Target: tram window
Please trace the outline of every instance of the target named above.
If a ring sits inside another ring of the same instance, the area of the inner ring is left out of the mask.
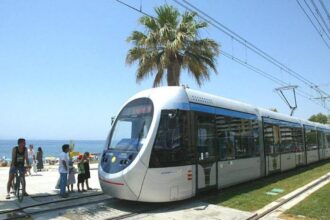
[[[216,141],[215,132],[215,116],[211,114],[196,112],[195,115],[196,120],[197,137],[196,135],[197,141],[196,139],[197,151],[199,156],[199,160],[216,160],[217,158],[217,151],[215,141]]]
[[[188,140],[189,136],[188,119],[188,112],[184,111],[174,110],[164,110],[161,114],[160,124],[158,130],[152,151],[149,166],[152,168],[163,167],[180,166],[194,163],[193,162],[194,155],[193,148],[189,144]]]
[[[281,147],[281,152],[284,153],[289,153],[293,150],[291,149],[293,146],[292,129],[291,127],[283,126],[281,126],[280,129]]]
[[[329,149],[330,147],[330,132],[327,132],[326,135],[326,142]]]
[[[326,142],[325,138],[326,140],[325,133],[322,131],[317,131],[317,135],[319,143],[319,147],[322,149],[328,147],[326,146]]]
[[[242,158],[254,157],[259,155],[259,133],[258,122],[255,120],[244,119],[232,117],[217,115],[216,120],[217,141],[219,148],[220,160],[228,160]]]
[[[326,131],[321,132],[323,133],[323,148],[327,148],[328,146],[327,134]]]
[[[330,132],[326,134],[327,146],[329,149],[330,147]]]
[[[299,152],[304,151],[303,138],[302,128],[298,127],[294,127],[284,124],[286,125],[281,125],[268,123],[264,123],[264,134],[265,148],[265,152],[267,155],[271,154],[282,153]]]
[[[302,128],[294,127],[293,129],[292,127],[292,132],[293,144],[292,148],[293,152],[300,152],[304,151],[303,136]]]
[[[118,116],[112,130],[111,137],[109,142],[108,149],[112,150],[129,151],[139,151],[142,146],[147,135],[152,121],[153,115],[153,106],[151,100],[145,98],[141,98],[132,101],[125,106]]]
[[[324,142],[325,148],[330,148],[330,133],[329,133],[326,131],[324,131]]]
[[[314,150],[318,149],[317,138],[317,132],[318,131],[307,128],[305,128],[306,149],[309,150]]]
[[[282,153],[299,152],[303,151],[302,128],[297,127],[281,126],[280,131],[281,129],[281,151]]]
[[[265,153],[266,155],[279,153],[280,151],[280,133],[279,126],[267,123],[264,123],[264,137]]]

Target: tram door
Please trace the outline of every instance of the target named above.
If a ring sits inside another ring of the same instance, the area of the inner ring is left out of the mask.
[[[217,179],[218,181],[217,174],[217,160],[218,158],[216,146],[215,116],[211,114],[196,112],[195,115],[195,135],[196,139],[195,141],[197,148],[197,170],[196,168],[197,176],[197,192],[198,192],[218,187],[217,186]]]
[[[264,142],[265,146],[266,160],[267,174],[269,174],[282,171],[281,170],[281,164],[280,143],[280,127],[277,125],[268,123],[264,123]]]

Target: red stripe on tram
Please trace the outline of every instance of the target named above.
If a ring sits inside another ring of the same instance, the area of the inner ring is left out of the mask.
[[[101,180],[104,182],[115,185],[119,185],[122,186],[125,184],[123,183],[115,182],[107,180],[106,180],[102,178]]]

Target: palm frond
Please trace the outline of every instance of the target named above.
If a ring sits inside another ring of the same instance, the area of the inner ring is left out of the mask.
[[[145,39],[146,41],[147,37],[144,33],[137,31],[133,31],[129,37],[127,39],[128,42],[132,42],[135,46],[143,46],[145,43]]]
[[[139,19],[139,23],[145,26],[147,32],[148,31],[152,31],[156,32],[157,31],[159,27],[158,28],[157,20],[155,20],[155,19],[148,16],[143,16]]]
[[[147,77],[154,76],[153,86],[155,87],[160,85],[166,75],[168,85],[180,85],[181,70],[186,69],[190,75],[194,78],[200,87],[204,81],[210,80],[210,71],[217,73],[216,62],[216,58],[219,54],[220,50],[219,44],[213,40],[207,38],[201,39],[199,35],[200,30],[207,27],[207,23],[197,19],[196,13],[192,12],[186,12],[182,14],[172,6],[166,4],[155,9],[157,15],[157,19],[146,16],[142,16],[139,21],[145,28],[145,32],[133,31],[126,40],[134,45],[128,52],[126,59],[126,64],[138,63],[138,68],[136,74],[136,81],[139,82]]]
[[[157,7],[155,10],[155,11],[157,15],[157,19],[160,26],[164,26],[166,24],[171,25],[174,29],[178,24],[178,18],[180,14],[178,10],[172,6],[165,4],[165,5]]]

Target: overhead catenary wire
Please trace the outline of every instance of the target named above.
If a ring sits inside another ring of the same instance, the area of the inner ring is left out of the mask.
[[[140,9],[139,9],[128,4],[120,0],[115,0],[121,4],[126,6],[127,7],[140,13],[150,17],[154,19],[156,19],[156,18],[146,13],[142,10],[142,3],[141,1]]]
[[[319,10],[317,5],[315,4],[314,0],[311,0],[311,2],[317,14],[321,20],[323,24],[326,28],[329,34],[330,34],[330,30],[328,25],[325,21],[322,15]]]
[[[260,75],[264,77],[281,86],[289,86],[291,85],[286,82],[285,82],[262,70],[257,67],[254,66],[222,50],[220,53],[227,58],[236,62],[247,68]],[[329,111],[330,111],[330,109],[317,102],[311,98],[309,96],[306,92],[303,91],[299,88],[297,88],[297,92],[296,93],[302,97],[309,100],[315,104],[320,106],[324,108]]]
[[[246,61],[243,61],[232,55],[222,50],[221,53],[222,54],[229,58],[234,60],[239,63],[246,63],[246,65],[246,67],[261,74],[272,81],[277,83],[283,86],[284,85],[288,85],[288,84],[281,80],[277,79],[271,75],[266,73],[259,69],[248,64],[247,65]],[[115,0],[118,2],[132,9],[150,17],[152,17],[152,16],[135,8],[134,7],[123,2],[119,0]],[[232,53],[234,53],[233,49],[233,45],[232,46]],[[232,39],[233,40],[233,36]],[[232,41],[232,45],[233,43]]]
[[[207,22],[214,27],[219,30],[231,37],[235,39],[235,40],[251,50],[252,51],[266,60],[279,68],[295,78],[302,82],[309,88],[317,92],[317,94],[321,96],[321,97],[326,96],[328,96],[328,94],[317,86],[317,85],[307,79],[298,73],[294,71],[274,58],[245,39],[227,27],[198,8],[185,0],[182,0],[182,3],[177,0],[172,0],[175,2],[186,9],[187,10],[197,13],[198,17]]]
[[[319,0],[319,1],[321,5],[321,6],[326,14],[328,19],[329,24],[330,22],[330,15],[328,11],[323,2],[323,0]]]
[[[179,5],[192,12],[196,12],[198,16],[199,17],[217,29],[221,31],[229,36],[234,38],[235,40],[243,45],[244,45],[252,51],[269,62],[278,67],[281,68],[287,73],[302,82],[307,86],[312,89],[324,95],[328,95],[327,93],[322,90],[315,88],[317,85],[307,79],[300,74],[293,70],[276,59],[250,42],[227,27],[198,8],[192,4],[185,0],[181,2],[177,0],[172,0],[175,2]],[[330,46],[328,44],[329,48],[330,50]]]
[[[223,50],[221,50],[220,53],[221,54],[227,58],[232,60],[242,65],[251,70],[268,79],[275,83],[280,85],[283,86],[287,85],[289,84],[285,82],[264,71],[252,65],[247,62],[242,60],[235,56]]]
[[[320,28],[328,39],[330,40],[330,38],[327,32],[323,27],[321,23],[313,11],[310,6],[306,1],[307,0],[303,0],[308,9],[313,16],[314,18],[317,22]]]
[[[236,62],[245,67],[262,76],[281,86],[290,86],[290,84],[282,80],[275,77],[271,74],[264,71],[244,61],[239,58],[232,55],[223,50],[222,49],[220,53],[225,57]],[[309,97],[309,94],[308,94],[300,89],[301,88],[297,88],[297,94],[304,98],[309,100],[313,103],[325,108],[326,110],[330,111],[330,109],[327,108]]]
[[[329,50],[330,48],[330,47],[328,43],[321,32],[320,31],[316,26],[313,21],[310,17],[306,11],[300,3],[299,0],[296,0],[296,1],[299,6],[310,22],[320,36],[327,47]]]
[[[279,79],[256,67],[251,65],[245,61],[242,60],[222,50],[221,52],[225,57],[229,58],[251,70],[257,73],[282,86],[289,85],[289,84]],[[155,19],[158,19],[154,17],[145,12],[123,2],[119,0],[115,0],[118,2],[123,5],[132,9],[140,13]],[[309,100],[315,104],[319,105],[320,104],[309,97],[310,95],[300,89],[299,93],[297,90],[297,94]],[[242,40],[245,42],[245,46],[248,47],[252,45],[251,43],[244,39]],[[175,0],[174,1],[181,5],[181,3],[180,3]],[[198,13],[197,16],[201,17]],[[191,11],[191,8],[187,10]],[[205,20],[205,17],[201,19]],[[283,67],[279,67],[282,69],[283,71]],[[330,108],[326,110],[330,111]],[[230,36],[233,36],[228,33]],[[287,67],[283,65],[283,66],[287,68]],[[313,84],[313,85],[317,86],[314,84]]]

